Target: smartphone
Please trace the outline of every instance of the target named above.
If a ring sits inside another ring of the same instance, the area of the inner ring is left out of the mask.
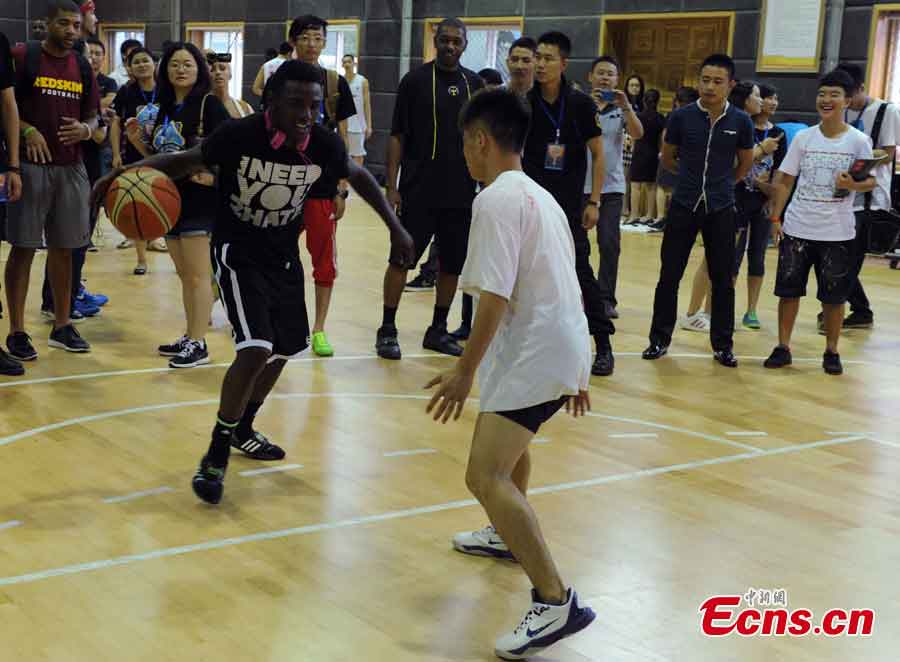
[[[615,92],[611,90],[594,90],[593,95],[597,100],[601,100],[608,103],[614,102],[616,98]]]

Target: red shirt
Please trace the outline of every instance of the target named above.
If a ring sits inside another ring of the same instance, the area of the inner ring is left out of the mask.
[[[65,146],[59,142],[58,131],[63,125],[62,118],[68,117],[83,121],[96,114],[99,103],[98,85],[95,79],[91,82],[91,92],[88,98],[83,94],[84,86],[81,79],[81,71],[74,51],[62,58],[49,55],[46,51],[42,51],[40,66],[32,94],[20,106],[21,119],[36,127],[44,137],[52,155],[54,165],[73,165],[82,161],[81,144]],[[11,50],[16,65],[17,80],[24,76],[26,46],[19,44]],[[22,156],[26,159],[23,139],[22,144]]]

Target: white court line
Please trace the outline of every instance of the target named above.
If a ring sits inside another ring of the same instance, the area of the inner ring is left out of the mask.
[[[437,449],[412,449],[414,450],[409,450],[389,452],[386,452],[382,455],[385,457],[399,457],[438,453]]]
[[[109,504],[115,504],[134,500],[148,496],[152,496],[176,491],[172,487],[162,486],[162,487],[145,490],[121,496],[104,498],[102,502]]]
[[[0,531],[9,529],[17,527],[23,524],[20,520],[13,520],[4,523],[0,523]]]
[[[900,443],[880,439],[870,436],[865,437],[871,441],[878,444],[895,448],[900,448]]]
[[[851,431],[847,432],[835,431],[826,431],[825,434],[832,436],[838,436],[861,435],[868,436],[874,434],[873,432],[859,431]]]
[[[726,432],[726,436],[737,437],[767,437],[769,433],[762,431],[730,431]]]
[[[477,505],[477,501],[470,499],[441,504],[331,522],[215,540],[189,545],[159,549],[147,552],[70,565],[19,575],[0,578],[0,586],[8,586],[33,582],[61,576],[72,575],[136,563],[247,544],[323,532],[471,507]],[[847,437],[814,442],[756,452],[751,452],[699,461],[630,472],[581,481],[557,484],[529,490],[529,494],[549,494],[598,486],[618,482],[698,469],[706,467],[777,455],[862,441],[865,437]]]
[[[648,422],[637,419],[627,418],[595,413],[592,412],[585,415],[592,417],[605,419],[619,422],[636,424],[672,432],[677,432],[747,451],[761,452],[763,449],[753,446],[730,440],[726,438],[693,431],[683,428],[657,423]],[[2,439],[0,439],[0,445],[2,445]]]
[[[609,434],[608,437],[611,438],[621,439],[640,438],[658,438],[658,433],[617,433],[615,434]]]
[[[539,437],[532,440],[533,445],[534,444],[547,444],[551,443],[551,439],[544,437]]]
[[[288,471],[303,468],[303,465],[299,464],[289,464],[281,466],[239,472],[240,476],[248,477]]]
[[[91,373],[24,380],[0,381],[0,389],[24,386],[135,375],[171,373],[178,372],[179,369],[164,367]],[[360,360],[381,360],[376,354],[366,355],[334,356],[327,358],[303,358],[291,359],[287,363],[329,363]],[[665,356],[672,358],[697,359],[712,359],[712,354],[670,353]],[[454,357],[439,354],[404,354],[403,359],[449,359]],[[872,362],[864,360],[841,359],[843,363],[849,365],[870,365],[885,366],[884,362]],[[216,363],[196,367],[195,369],[213,369],[230,367],[231,363]],[[642,352],[615,352],[616,357],[630,358],[641,357]],[[821,358],[802,358],[794,357],[793,362],[807,362],[816,363],[821,362]],[[769,357],[737,356],[742,360],[764,360]],[[893,364],[887,364],[893,367],[898,367]]]

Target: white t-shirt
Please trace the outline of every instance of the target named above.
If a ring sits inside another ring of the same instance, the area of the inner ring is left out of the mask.
[[[606,171],[602,193],[626,193],[626,182],[624,170],[624,142],[626,131],[626,125],[624,111],[613,104],[608,104],[603,111],[596,111],[597,120],[601,125],[605,167]],[[590,149],[587,149],[587,172],[584,193],[590,196],[593,186],[593,161]]]
[[[854,198],[853,193],[842,198],[835,196],[837,176],[842,172],[846,172],[855,159],[872,157],[871,141],[865,134],[851,127],[837,138],[829,139],[820,131],[820,124],[797,132],[779,169],[790,176],[799,176],[796,191],[786,211],[784,221],[784,233],[802,239],[826,241],[845,241],[855,238],[855,217],[853,209]]]
[[[461,277],[461,288],[477,300],[482,292],[489,292],[507,299],[510,305],[479,368],[481,410],[485,412],[510,411],[550,402],[588,388],[592,356],[588,329],[575,267],[574,243],[565,213],[552,196],[521,171],[506,171],[475,198],[467,258]]]
[[[895,104],[889,104],[886,109],[879,135],[878,145],[873,145],[874,150],[882,147],[900,145],[900,110]],[[891,208],[892,165],[877,167],[873,172],[877,182],[877,188],[872,191],[872,209],[886,210]],[[845,115],[845,120],[852,125],[858,120],[862,120],[863,128],[861,129],[867,136],[872,137],[876,116],[881,105],[886,102],[872,98],[862,113],[849,109]],[[858,193],[853,208],[859,210],[864,209],[865,199],[865,194]]]
[[[367,128],[364,100],[364,92],[363,87],[366,80],[362,75],[356,74],[352,81],[348,81],[357,113],[348,119],[347,131],[350,133],[365,133]]]
[[[263,65],[264,77],[264,84],[268,82],[269,78],[277,71],[279,67],[288,60],[282,56],[278,56],[268,61]]]

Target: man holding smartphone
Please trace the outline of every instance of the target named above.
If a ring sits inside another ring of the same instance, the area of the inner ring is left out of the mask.
[[[626,133],[635,141],[641,138],[644,132],[641,122],[631,105],[626,94],[617,88],[619,80],[619,65],[616,59],[610,56],[602,56],[594,60],[589,79],[591,86],[591,95],[597,107],[596,120],[602,128],[602,134],[606,171],[599,212],[599,221],[597,227],[597,241],[600,258],[598,281],[602,290],[607,317],[618,318],[616,292],[618,264],[621,247],[620,222],[626,185],[623,159],[624,141]],[[589,174],[585,184],[585,197],[589,196],[592,189],[591,178]],[[591,155],[588,151],[588,173],[591,173]],[[611,373],[613,366],[611,360],[609,367]]]

